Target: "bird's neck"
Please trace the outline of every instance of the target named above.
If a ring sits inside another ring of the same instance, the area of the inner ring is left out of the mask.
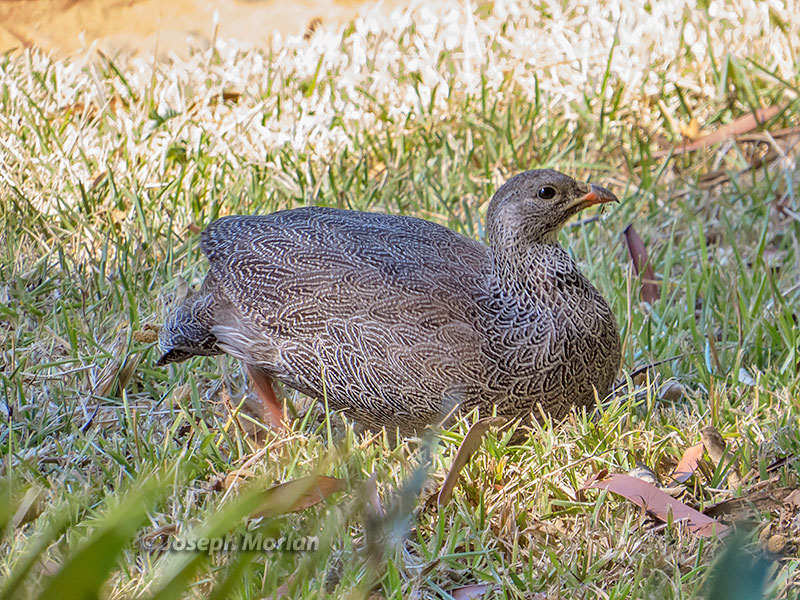
[[[527,245],[523,248],[514,248],[504,247],[498,251],[493,252],[493,263],[491,277],[491,285],[499,293],[524,300],[532,297],[538,299],[548,296],[548,290],[565,282],[573,280],[577,273],[577,266],[567,252],[554,239],[552,244],[544,241]]]

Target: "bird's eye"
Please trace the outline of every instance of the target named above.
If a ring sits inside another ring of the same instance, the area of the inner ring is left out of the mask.
[[[545,200],[551,199],[555,197],[557,192],[554,187],[548,186],[543,186],[538,190],[537,194],[538,198]]]

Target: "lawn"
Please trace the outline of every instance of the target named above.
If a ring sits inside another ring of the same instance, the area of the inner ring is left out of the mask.
[[[777,1],[631,2],[616,0],[535,3],[505,1],[473,3],[417,2],[405,11],[316,29],[304,38],[268,36],[260,49],[218,39],[215,49],[164,61],[90,53],[59,61],[32,50],[0,55],[0,412],[1,492],[0,598],[312,598],[787,598],[800,596],[800,497],[794,493],[800,474],[800,90],[800,6]],[[361,430],[317,401],[283,390],[299,413],[288,434],[263,427],[239,363],[222,356],[157,369],[155,333],[174,299],[201,281],[208,266],[199,249],[199,231],[218,216],[313,204],[421,216],[480,240],[490,195],[513,173],[546,166],[607,186],[623,201],[602,211],[581,214],[559,237],[618,316],[624,348],[619,388],[612,396],[557,423],[547,418],[494,428],[466,466],[448,503],[432,503],[475,416],[415,439]],[[604,470],[620,475],[644,468],[681,502],[733,527],[726,540],[698,535],[686,522],[660,521],[620,495],[583,487],[586,480]],[[177,551],[188,540],[246,536],[311,540],[310,549],[200,552]],[[671,477],[684,452],[705,439],[707,452],[686,477]],[[721,459],[708,441],[711,426],[727,443]],[[311,481],[325,499],[306,496]]]

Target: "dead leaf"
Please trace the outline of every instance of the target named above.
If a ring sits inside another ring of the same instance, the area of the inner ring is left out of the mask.
[[[661,521],[667,522],[671,515],[674,522],[685,521],[689,531],[703,537],[709,537],[715,534],[719,537],[726,535],[728,527],[722,524],[677,500],[651,484],[641,480],[622,474],[613,474],[607,479],[591,483],[588,487],[596,489],[606,489],[623,497],[641,507]]]
[[[177,304],[181,303],[193,295],[194,291],[189,283],[182,277],[178,276],[176,280],[175,303]]]
[[[108,173],[105,169],[93,177],[86,187],[90,191],[94,190],[106,177]]]
[[[225,482],[227,478],[226,474],[221,473],[217,473],[210,476],[209,480],[202,485],[202,489],[206,491],[213,492],[219,492],[225,490]]]
[[[111,356],[97,376],[91,390],[92,395],[103,397],[107,397],[124,389],[142,358],[136,353],[128,354],[127,331],[123,330],[119,332],[109,352]]]
[[[265,416],[263,403],[257,394],[244,394],[239,404],[235,404],[227,390],[227,386],[223,386],[219,394],[222,402],[228,410],[229,416],[225,425],[225,429],[233,422],[250,447],[254,449],[264,447],[267,439],[267,430],[261,423],[269,423],[269,415]],[[239,418],[242,414],[253,418]]]
[[[653,304],[660,298],[660,289],[653,270],[649,262],[647,251],[640,237],[633,227],[633,225],[628,225],[623,232],[625,237],[626,246],[633,265],[635,274],[641,277],[641,285],[640,296],[643,301]]]
[[[153,543],[158,540],[164,541],[168,538],[174,536],[178,533],[179,529],[178,524],[167,524],[161,526],[150,532],[144,535],[140,538],[140,542],[144,548],[153,548],[158,545]]]
[[[716,465],[721,461],[725,454],[727,444],[722,436],[717,429],[712,426],[704,426],[701,431],[701,436],[704,444],[712,461]]]
[[[679,483],[684,483],[692,476],[697,469],[704,452],[705,447],[702,442],[689,447],[685,450],[678,464],[671,475],[674,480]]]
[[[750,113],[734,120],[730,123],[720,127],[714,131],[693,141],[693,142],[676,147],[672,152],[675,155],[691,152],[699,149],[707,147],[742,134],[748,133],[781,112],[784,107],[775,106],[757,109],[754,113]]]
[[[133,376],[142,358],[139,353],[129,354],[118,373],[117,382],[118,386],[117,393],[121,394],[122,390],[125,389]]]
[[[365,517],[363,526],[365,543],[364,547],[368,560],[369,567],[378,570],[386,555],[387,532],[391,530],[391,524],[397,515],[393,514],[387,519],[386,513],[381,502],[377,487],[377,476],[373,472],[365,483],[363,491],[366,500]]]
[[[667,401],[676,402],[682,398],[685,392],[684,386],[677,381],[672,380],[666,383],[662,387],[660,393],[660,398]]]
[[[796,507],[800,507],[800,489],[795,489],[785,497],[784,502],[788,505]]]
[[[582,485],[576,492],[576,499],[580,502],[586,501],[584,492],[588,489],[590,489],[593,483],[606,479],[608,475],[608,469],[601,469],[601,470],[587,478]]]
[[[338,478],[319,475],[304,477],[277,485],[265,491],[261,502],[264,508],[253,513],[252,517],[271,517],[291,512],[297,512],[311,507],[321,502],[333,494],[345,489],[345,481]]]
[[[449,592],[452,597],[456,600],[469,600],[477,598],[483,598],[487,592],[492,588],[487,584],[474,584],[454,589]]]
[[[437,502],[440,506],[446,504],[450,499],[457,483],[461,472],[473,454],[481,445],[483,438],[489,430],[492,425],[498,425],[504,422],[503,418],[495,417],[488,417],[476,421],[470,428],[460,445],[446,478],[438,495]]]
[[[724,439],[717,429],[712,426],[707,426],[701,429],[701,438],[708,454],[715,466],[719,465],[726,455],[726,449],[727,445]],[[739,462],[737,458],[732,458],[730,464],[726,477],[729,485],[733,489],[737,489],[741,484],[741,480],[738,472]]]
[[[43,490],[37,487],[30,487],[25,493],[18,506],[11,520],[11,528],[15,529],[22,525],[34,520],[41,514],[44,503],[44,495]]]
[[[740,367],[739,373],[738,374],[738,378],[739,382],[750,387],[756,387],[757,383],[744,367]]]
[[[236,469],[236,470],[229,472],[225,477],[223,484],[223,489],[227,490],[245,480],[257,476],[254,472],[248,469]]]

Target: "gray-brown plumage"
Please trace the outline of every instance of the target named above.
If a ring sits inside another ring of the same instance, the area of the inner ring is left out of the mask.
[[[406,432],[438,421],[458,408],[465,410],[480,406],[485,415],[494,406],[501,417],[525,416],[540,407],[558,419],[573,405],[588,405],[609,392],[620,361],[620,345],[616,321],[606,302],[556,240],[562,223],[588,205],[617,200],[607,189],[579,183],[555,170],[533,170],[514,176],[495,193],[485,220],[491,248],[434,223],[415,218],[318,207],[297,208],[262,216],[229,216],[213,222],[202,234],[201,246],[211,265],[201,290],[188,298],[169,316],[160,334],[161,364],[225,352],[300,391],[327,400],[333,409],[344,409],[363,425],[399,427]]]

